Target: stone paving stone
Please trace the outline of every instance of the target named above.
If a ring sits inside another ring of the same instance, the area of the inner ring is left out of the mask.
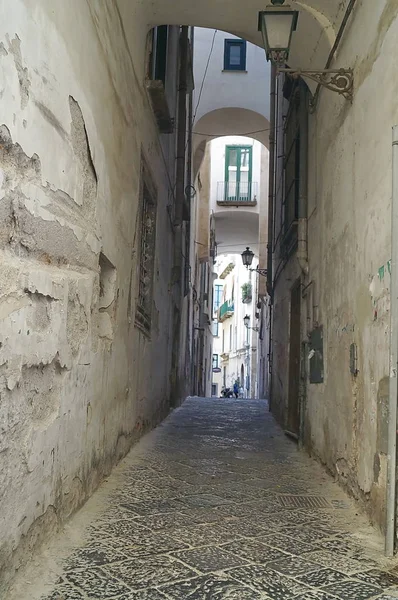
[[[288,556],[288,555],[278,549],[272,548],[256,540],[244,539],[230,543],[222,545],[222,549],[235,554],[255,563],[266,564]]]
[[[263,543],[270,546],[295,555],[300,555],[311,552],[315,551],[317,546],[314,544],[308,544],[287,535],[282,535],[278,533],[272,535],[268,535],[263,538]]]
[[[174,530],[170,533],[174,538],[183,542],[187,545],[195,547],[198,547],[210,545],[217,545],[232,540],[238,536],[233,522],[227,522],[211,525],[207,524],[197,525],[193,527],[188,527],[181,529]]]
[[[185,496],[181,498],[181,502],[189,507],[193,507],[204,508],[223,505],[224,504],[229,504],[230,501],[220,497],[214,495],[206,494],[199,495]]]
[[[126,595],[120,596],[115,600],[165,600],[166,596],[160,591],[153,588],[145,590],[139,591],[131,591]]]
[[[184,514],[188,515],[192,523],[201,524],[215,523],[222,522],[226,520],[226,514],[222,510],[223,506],[218,507],[214,507],[211,509],[188,509],[184,508]]]
[[[124,583],[134,590],[138,590],[165,585],[173,581],[183,580],[197,576],[197,572],[171,557],[165,556],[148,556],[148,557],[129,560],[122,563],[117,563],[102,567],[109,577],[116,577]]]
[[[188,400],[129,454],[101,488],[101,501],[92,514],[86,506],[71,521],[57,543],[70,549],[66,558],[59,559],[61,578],[53,587],[43,580],[16,600],[200,600],[389,600],[398,598],[398,576],[387,572],[393,565],[385,562],[382,550],[364,518],[356,514],[354,505],[319,465],[287,439],[275,424],[263,401],[202,399]]]
[[[334,531],[329,529],[318,529],[307,527],[296,527],[289,530],[289,536],[305,544],[314,545],[322,545],[322,548],[325,548],[325,540],[326,540],[334,535]]]
[[[301,575],[308,574],[320,570],[320,565],[302,559],[297,557],[286,556],[276,561],[272,562],[267,566],[271,569],[285,575],[292,577],[298,577]]]
[[[355,578],[371,585],[379,586],[380,588],[387,589],[395,586],[398,590],[398,576],[393,573],[389,572],[373,570],[374,571],[370,571],[356,574]]]
[[[182,582],[163,588],[163,590],[168,596],[174,600],[253,600],[264,598],[264,597],[247,587],[230,578],[216,575],[211,575],[193,579],[188,581]]]
[[[342,572],[348,575],[352,575],[365,571],[367,566],[370,571],[375,565],[371,562],[360,562],[355,559],[336,553],[325,551],[318,551],[306,555],[306,559],[313,562],[316,562],[322,565]]]
[[[305,593],[307,594],[301,595],[296,597],[295,600],[336,600],[336,597],[334,597],[322,591],[313,591],[309,592]]]
[[[324,588],[325,592],[329,592],[330,594],[334,595],[343,600],[367,600],[382,592],[381,588],[376,587],[365,583],[352,581],[347,581],[343,582],[340,582]]]
[[[214,571],[218,571],[244,564],[247,564],[247,560],[240,556],[235,555],[215,546],[208,546],[176,553],[172,554],[181,561],[189,566],[194,568],[204,573]]]
[[[298,576],[297,580],[306,585],[310,587],[320,588],[329,585],[333,583],[340,582],[345,580],[349,577],[347,575],[329,568],[328,568]]]
[[[300,594],[307,592],[309,588],[273,571],[262,565],[248,565],[248,566],[236,569],[233,569],[228,572],[229,576],[244,584],[251,586],[257,591],[265,594],[267,598],[272,598],[272,600],[289,600]]]
[[[113,571],[117,571],[117,567],[113,564],[108,572],[102,570],[102,567],[73,570],[66,573],[65,578],[85,594],[90,600],[107,599],[113,598],[129,591],[129,587],[117,579],[114,575]]]
[[[84,600],[85,598],[82,591],[66,583],[67,584],[61,584],[57,586],[54,592],[50,593],[50,595],[43,597],[43,600]]]
[[[169,534],[173,530],[192,526],[192,517],[188,514],[177,512],[171,513],[162,513],[138,518],[138,522],[153,532],[157,532],[166,530]]]
[[[184,507],[177,500],[169,499],[161,499],[159,500],[151,500],[139,502],[133,502],[128,505],[132,512],[142,516],[160,513],[172,512],[176,510],[180,510]]]
[[[72,569],[99,566],[106,564],[123,560],[126,560],[126,555],[112,547],[99,545],[97,546],[89,546],[75,550],[70,557],[65,560],[65,567],[68,569]]]

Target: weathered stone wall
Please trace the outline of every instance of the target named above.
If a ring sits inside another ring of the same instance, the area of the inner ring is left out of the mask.
[[[322,90],[316,113],[309,118],[310,136],[309,159],[309,276],[302,284],[313,282],[313,297],[310,302],[310,322],[316,317],[324,329],[325,380],[323,384],[308,384],[304,434],[306,446],[326,464],[364,505],[377,523],[383,527],[386,477],[386,414],[388,391],[390,248],[391,152],[391,127],[398,122],[397,83],[395,78],[398,30],[395,2],[386,0],[375,4],[359,3],[344,35],[334,67],[350,67],[354,68],[355,84],[353,105],[328,90]],[[275,298],[273,390],[275,408],[283,420],[288,390],[288,361],[289,301],[290,289],[299,273],[297,261],[293,258],[278,281]],[[358,376],[351,375],[349,368],[349,350],[352,342],[358,346]],[[307,323],[303,298],[302,335],[304,340]]]
[[[0,46],[0,395],[0,568],[2,584],[40,538],[53,530],[86,499],[109,469],[144,431],[158,422],[168,411],[171,336],[172,332],[170,290],[172,235],[168,207],[171,196],[164,163],[174,156],[174,143],[170,138],[161,153],[157,129],[144,86],[142,63],[138,78],[115,2],[43,0],[32,2],[0,0]],[[150,341],[133,326],[137,293],[137,259],[139,251],[139,202],[141,151],[150,166],[157,191],[157,230],[152,334]]]

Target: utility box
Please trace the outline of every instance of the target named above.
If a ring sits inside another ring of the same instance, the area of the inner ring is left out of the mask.
[[[308,360],[309,358],[309,377],[310,383],[319,384],[324,382],[324,367],[323,344],[323,327],[321,326],[314,329],[310,334]]]

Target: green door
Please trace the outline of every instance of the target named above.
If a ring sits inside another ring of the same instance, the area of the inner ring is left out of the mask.
[[[225,200],[232,201],[252,201],[252,195],[252,146],[226,146],[225,179]]]

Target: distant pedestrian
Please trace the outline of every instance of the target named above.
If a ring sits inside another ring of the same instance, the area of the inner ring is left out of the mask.
[[[233,384],[233,389],[236,400],[237,399],[239,395],[239,389],[238,384],[235,380],[234,386]]]

